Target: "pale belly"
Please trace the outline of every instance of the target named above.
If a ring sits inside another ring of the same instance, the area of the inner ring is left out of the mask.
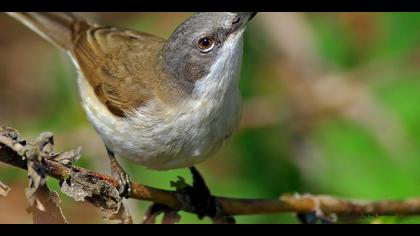
[[[238,88],[232,88],[223,99],[206,99],[188,102],[179,108],[169,110],[158,105],[150,104],[140,111],[134,114],[129,118],[120,118],[113,115],[106,108],[96,97],[91,87],[83,78],[79,78],[79,85],[83,106],[87,113],[88,118],[102,138],[107,147],[120,157],[125,158],[152,169],[162,170],[189,167],[202,161],[211,156],[226,142],[239,123],[241,108],[240,94]]]

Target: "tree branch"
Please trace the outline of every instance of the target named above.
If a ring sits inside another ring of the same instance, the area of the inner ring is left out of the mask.
[[[400,215],[411,215],[420,214],[420,198],[408,199],[409,200],[363,201],[347,200],[325,195],[316,196],[307,194],[303,195],[290,195],[286,194],[278,199],[241,199],[222,197],[216,197],[222,208],[224,213],[228,215],[247,215],[277,213],[309,213],[314,212],[319,216],[323,215],[370,216],[376,216],[385,214]],[[85,196],[86,200],[104,209],[112,208],[112,202],[118,202],[118,192],[116,188],[118,185],[118,180],[110,176],[96,172],[80,167],[73,166],[56,158],[44,158],[42,162],[42,166],[46,174],[60,181],[62,185],[70,181],[73,185],[78,184],[90,190],[89,196]],[[132,183],[132,192],[129,197],[135,199],[150,201],[159,204],[165,205],[173,209],[196,213],[188,200],[188,196],[184,196],[179,192],[159,189],[137,183]],[[22,151],[28,146],[28,143],[20,138],[19,134],[15,130],[8,128],[0,128],[0,161],[21,169],[27,169],[27,161]],[[56,157],[63,153],[50,155]]]

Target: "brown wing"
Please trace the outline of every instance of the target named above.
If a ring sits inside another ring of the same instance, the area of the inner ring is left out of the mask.
[[[155,61],[149,58],[156,58],[159,51],[164,43],[163,39],[147,34],[120,28],[102,27],[89,27],[86,31],[80,32],[74,42],[72,53],[75,58],[78,62],[81,70],[86,79],[92,87],[100,101],[114,114],[120,117],[124,117],[127,111],[140,107],[149,99],[153,96],[153,78],[156,74]]]

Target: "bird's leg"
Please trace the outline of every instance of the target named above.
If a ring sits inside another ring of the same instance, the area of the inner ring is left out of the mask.
[[[128,197],[132,190],[131,187],[131,182],[129,178],[129,176],[124,170],[118,162],[114,154],[108,147],[106,148],[110,162],[111,168],[111,172],[112,176],[118,179],[119,183],[119,185],[118,190],[121,196],[124,197],[128,198]]]

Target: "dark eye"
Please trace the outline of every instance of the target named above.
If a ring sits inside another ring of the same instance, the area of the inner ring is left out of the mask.
[[[198,42],[198,45],[199,49],[203,52],[208,52],[213,49],[214,45],[214,40],[212,38],[208,37],[203,37],[205,38],[201,38]]]

